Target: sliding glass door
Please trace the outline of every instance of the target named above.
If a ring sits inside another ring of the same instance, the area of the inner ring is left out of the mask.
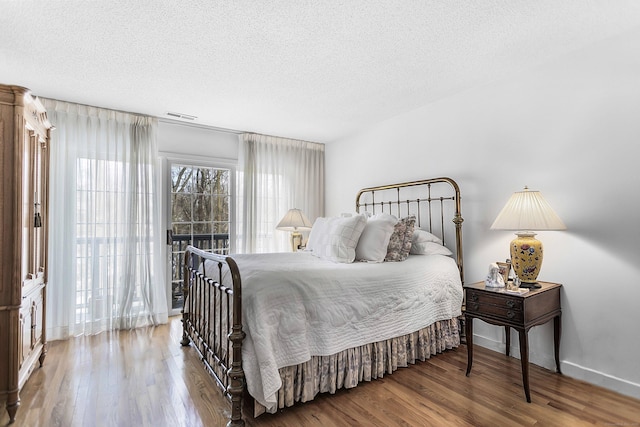
[[[182,309],[183,301],[182,294],[183,258],[186,247],[192,245],[207,251],[220,254],[228,254],[230,250],[230,233],[232,213],[231,204],[232,170],[228,168],[190,164],[186,162],[169,162],[170,178],[170,223],[168,233],[168,241],[171,245],[171,269],[170,276],[171,296],[170,307],[172,311]]]

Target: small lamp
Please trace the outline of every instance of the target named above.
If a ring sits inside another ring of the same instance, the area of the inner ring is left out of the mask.
[[[291,232],[291,240],[292,250],[295,251],[302,245],[302,236],[299,230],[308,230],[312,228],[312,224],[306,216],[302,212],[300,209],[294,208],[289,210],[277,225],[275,229],[289,231]]]
[[[537,235],[533,230],[565,230],[566,226],[543,197],[539,191],[531,191],[525,186],[523,191],[515,192],[499,214],[490,228],[498,230],[515,230],[518,237],[511,241],[510,248],[511,263],[515,272],[522,283],[521,287],[540,287],[535,285],[541,266],[543,258],[543,250],[542,243],[533,236]]]

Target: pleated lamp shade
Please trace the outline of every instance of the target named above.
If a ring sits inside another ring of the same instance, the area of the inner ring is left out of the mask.
[[[565,230],[566,226],[539,191],[532,191],[525,187],[523,191],[515,192],[510,198],[493,223],[490,229],[503,230]]]
[[[294,208],[289,210],[277,225],[275,229],[287,231],[291,231],[306,230],[311,229],[312,224],[309,220],[300,209]]]
[[[294,252],[302,247],[302,236],[299,230],[308,230],[312,228],[312,224],[300,209],[294,208],[289,210],[277,225],[275,229],[287,231],[290,231],[291,235],[291,247]]]

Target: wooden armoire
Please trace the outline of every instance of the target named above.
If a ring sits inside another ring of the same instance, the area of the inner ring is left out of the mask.
[[[47,273],[49,140],[52,127],[47,118],[46,112],[39,100],[33,97],[27,88],[0,84],[0,402],[5,401],[10,420],[14,422],[19,404],[19,392],[36,366],[43,364],[46,353],[46,297]]]

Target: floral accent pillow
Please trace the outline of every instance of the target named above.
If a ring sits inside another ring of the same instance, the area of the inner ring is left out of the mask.
[[[388,245],[385,261],[402,261],[406,260],[410,252],[412,243],[412,238],[415,226],[416,216],[408,216],[408,217],[401,219],[395,226]]]

